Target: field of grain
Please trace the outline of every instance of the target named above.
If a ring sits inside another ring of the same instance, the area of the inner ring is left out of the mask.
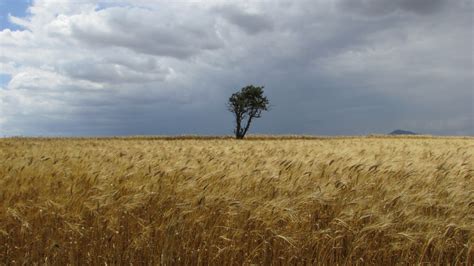
[[[32,139],[14,138],[0,139],[0,264],[50,264],[54,265],[79,264],[187,265],[298,264],[375,264],[380,265],[429,263],[474,265],[474,138],[406,138],[362,137],[357,138],[257,138],[241,141],[224,138],[209,139],[189,138]]]

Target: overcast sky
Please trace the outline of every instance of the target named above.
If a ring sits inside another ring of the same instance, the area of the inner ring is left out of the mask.
[[[389,132],[399,128],[427,134],[454,135],[474,135],[473,57],[473,0],[305,0],[291,1],[271,0],[247,1],[81,0],[0,0],[0,136],[19,135],[138,135],[185,134],[233,134],[233,118],[226,108],[226,102],[231,93],[249,84],[262,85],[272,105],[271,110],[255,122],[249,133],[279,134],[352,135]]]

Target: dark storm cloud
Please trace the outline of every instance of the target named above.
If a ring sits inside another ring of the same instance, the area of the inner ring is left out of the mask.
[[[90,44],[101,47],[121,47],[128,48],[136,52],[159,56],[166,56],[180,58],[186,58],[197,54],[205,50],[213,50],[218,49],[222,44],[212,28],[213,19],[208,19],[198,20],[194,23],[182,23],[171,18],[163,18],[165,19],[171,19],[165,23],[154,23],[160,13],[152,13],[150,10],[138,8],[121,8],[114,7],[101,10],[92,15],[72,20],[71,26],[71,31],[72,37],[86,44]],[[90,20],[84,23],[84,19]]]
[[[399,10],[412,12],[418,14],[432,14],[439,11],[445,7],[450,3],[456,2],[458,1],[438,0],[340,0],[339,3],[340,7],[345,10],[352,11],[367,15],[386,15],[395,11]]]
[[[441,0],[400,0],[400,7],[404,10],[411,11],[420,14],[431,14],[437,12],[450,2],[452,2],[453,1]]]
[[[273,29],[273,23],[269,18],[262,14],[253,14],[239,9],[233,6],[228,5],[221,7],[215,9],[215,12],[231,23],[237,26],[247,33],[250,34],[255,34],[259,33],[263,31],[268,31]]]

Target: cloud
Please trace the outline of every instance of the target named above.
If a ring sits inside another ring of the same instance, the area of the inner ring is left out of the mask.
[[[163,81],[169,74],[170,76],[172,70],[159,66],[156,61],[150,58],[142,62],[131,62],[123,61],[124,58],[117,57],[119,58],[107,58],[67,62],[66,62],[58,67],[59,72],[79,80],[86,80],[99,83],[125,84],[132,83],[144,83],[158,81]]]
[[[248,34],[256,34],[265,31],[269,31],[273,29],[273,23],[270,18],[262,14],[256,13],[252,13],[238,8],[235,6],[227,5],[225,6],[220,6],[215,8],[215,12],[226,20],[232,24],[236,25]]]
[[[431,14],[441,9],[448,2],[445,0],[400,0],[400,4],[399,4],[402,9],[420,14]]]
[[[136,0],[105,1],[99,0],[68,1],[56,0],[38,0],[33,2],[26,17],[10,19],[23,30],[4,30],[0,32],[0,73],[12,78],[0,86],[0,135],[206,134],[232,134],[232,116],[226,112],[225,103],[231,93],[248,84],[264,85],[273,107],[250,130],[261,133],[346,134],[386,133],[401,128],[424,133],[474,135],[473,120],[472,4],[467,1],[384,0],[292,1],[201,1],[177,2]]]
[[[220,41],[216,33],[213,28],[213,20],[197,14],[194,21],[181,21],[177,18],[170,18],[166,16],[160,17],[161,13],[139,8],[129,8],[113,7],[91,13],[86,15],[82,14],[72,16],[69,21],[70,36],[82,43],[102,48],[111,47],[120,47],[127,48],[136,52],[141,53],[158,56],[166,56],[180,58],[184,58],[192,56],[202,51],[218,49],[220,46]],[[161,22],[156,23],[157,20]]]
[[[433,14],[453,5],[453,1],[449,4],[450,1],[444,0],[339,0],[338,5],[344,10],[359,13],[365,15],[370,15],[383,16],[398,11],[408,12],[420,15],[426,15]],[[458,3],[454,3],[456,6]],[[458,2],[465,1],[462,0]]]

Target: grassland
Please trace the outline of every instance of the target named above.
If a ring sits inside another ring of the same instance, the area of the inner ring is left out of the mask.
[[[77,264],[113,265],[120,264],[206,265],[277,264],[374,264],[381,265],[404,264],[474,264],[474,171],[473,166],[474,138],[435,138],[423,137],[401,138],[368,137],[354,138],[274,138],[256,137],[250,140],[240,141],[224,138],[181,138],[39,139],[8,138],[0,140],[0,264],[50,264],[54,265]]]

